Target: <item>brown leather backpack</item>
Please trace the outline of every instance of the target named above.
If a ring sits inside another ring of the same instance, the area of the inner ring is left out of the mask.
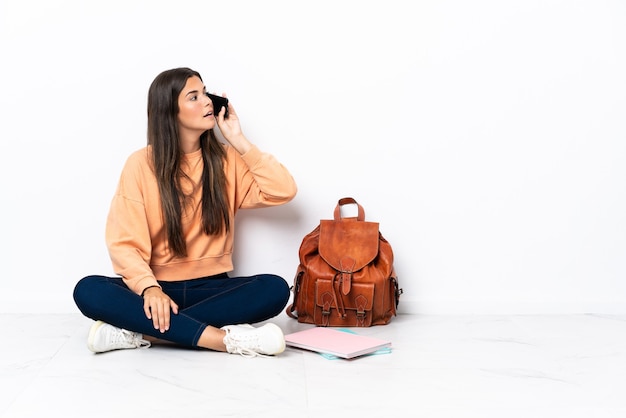
[[[305,236],[299,250],[299,263],[292,288],[294,302],[286,308],[286,313],[300,322],[314,324],[318,326],[345,327],[365,327],[388,324],[395,314],[402,291],[399,287],[393,264],[394,258],[391,246],[379,232],[379,224],[375,222],[366,222],[363,207],[350,196],[339,200],[334,212],[334,220],[321,220],[319,225],[311,232]],[[341,205],[356,204],[358,208],[358,217],[341,217]]]

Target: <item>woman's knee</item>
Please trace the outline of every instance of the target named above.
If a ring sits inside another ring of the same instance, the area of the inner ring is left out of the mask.
[[[268,275],[264,275],[265,282],[265,288],[268,296],[268,298],[270,294],[274,299],[277,306],[286,305],[289,299],[290,295],[290,288],[288,284],[285,279],[280,276],[271,274],[266,274]]]
[[[288,284],[285,279],[280,276],[272,274],[264,274],[263,277],[265,281],[265,286],[271,288],[274,293],[278,294],[282,294],[289,293],[290,289]]]
[[[90,316],[91,307],[96,301],[100,293],[97,288],[106,282],[107,278],[95,275],[91,275],[83,278],[75,285],[73,293],[73,298],[77,306],[85,315]]]
[[[74,288],[73,296],[75,300],[78,299],[83,299],[84,296],[92,291],[93,287],[96,286],[99,280],[99,276],[91,275],[92,276],[87,276],[78,281]]]

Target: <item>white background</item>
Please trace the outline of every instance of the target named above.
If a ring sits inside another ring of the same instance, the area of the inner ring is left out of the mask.
[[[236,273],[275,272],[292,282],[300,241],[323,219],[330,218],[339,197],[352,196],[364,206],[367,220],[376,221],[394,249],[396,269],[404,292],[399,311],[409,313],[626,313],[626,3],[619,1],[486,1],[435,0],[429,1],[158,1],[0,0],[0,113],[2,132],[0,147],[2,267],[0,278],[0,312],[76,312],[71,295],[75,282],[87,274],[113,274],[104,243],[104,222],[122,165],[129,153],[145,145],[147,87],[161,70],[185,65],[200,71],[210,92],[227,93],[239,114],[245,134],[262,149],[273,154],[290,169],[299,184],[299,196],[285,207],[244,212],[238,221]]]

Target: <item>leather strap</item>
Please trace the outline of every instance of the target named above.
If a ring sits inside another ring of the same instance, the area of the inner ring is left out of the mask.
[[[340,281],[343,295],[348,295],[351,289],[352,275],[355,269],[356,261],[351,257],[345,257],[340,260],[340,267],[341,281]]]
[[[302,277],[304,273],[303,271],[299,271],[294,280],[294,284],[291,289],[294,295],[293,297],[293,301],[286,309],[286,314],[292,318],[297,319],[297,313],[295,313],[297,308],[297,302],[298,296],[300,292]]]
[[[366,297],[362,295],[359,295],[355,300],[357,313],[356,311],[356,314],[357,326],[363,327],[365,324],[366,311],[365,311],[368,301]]]
[[[358,212],[357,221],[365,221],[365,215],[363,207],[352,197],[340,198],[337,205],[334,211],[334,220],[340,220],[342,219],[340,210],[341,206],[349,204],[356,204],[358,208]]]
[[[333,278],[331,286],[332,286],[333,294],[335,301],[335,305],[337,308],[338,317],[342,318],[346,318],[346,313],[343,298],[339,291],[339,287],[341,286],[341,279],[337,279],[341,277],[341,273],[337,273]]]

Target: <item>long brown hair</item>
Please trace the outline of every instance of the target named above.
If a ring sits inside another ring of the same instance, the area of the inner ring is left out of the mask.
[[[180,146],[177,118],[179,111],[178,98],[188,79],[194,76],[202,79],[199,73],[188,68],[177,68],[162,72],[155,79],[149,88],[147,109],[148,120],[147,143],[151,146],[153,167],[157,180],[169,247],[176,256],[183,257],[187,256],[187,248],[182,229],[182,212],[186,197],[181,186],[181,179],[187,176],[181,169],[181,162],[184,155]],[[203,133],[200,138],[203,162],[202,185],[202,230],[209,235],[215,235],[230,231],[229,205],[226,195],[226,179],[224,171],[224,163],[226,156],[224,148],[217,139],[212,129]]]

